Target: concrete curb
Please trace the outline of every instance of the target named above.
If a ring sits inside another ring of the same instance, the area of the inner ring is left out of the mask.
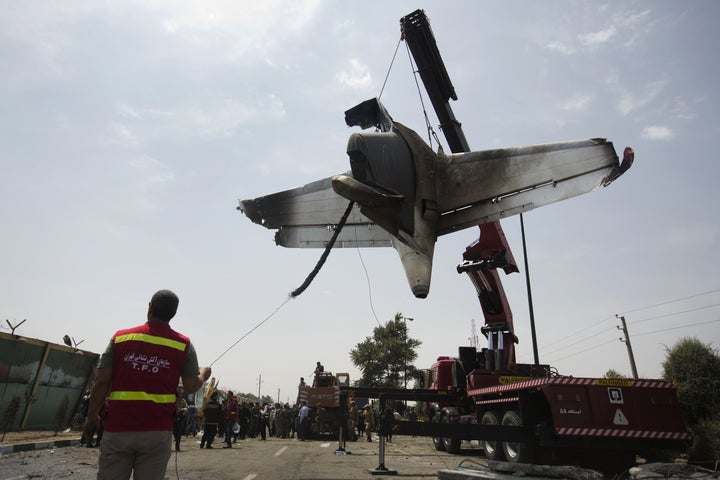
[[[47,441],[41,441],[29,443],[22,443],[10,445],[0,445],[0,454],[28,451],[57,448],[79,445],[80,438],[76,438],[74,439],[53,440]]]

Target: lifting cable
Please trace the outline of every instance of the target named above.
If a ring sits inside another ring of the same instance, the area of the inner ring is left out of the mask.
[[[411,69],[418,93],[419,98],[427,129],[430,148],[432,149],[433,137],[439,146],[440,144],[439,138],[432,126],[428,116],[427,110],[424,103],[421,89],[418,80],[419,71],[415,66],[409,45],[406,42],[406,48],[408,55]]]
[[[287,298],[268,316],[252,328],[229,347],[209,365],[211,367],[233,348],[245,338],[275,315],[284,305],[304,292],[314,279],[324,264],[351,212],[354,205],[354,201],[350,201],[340,221],[335,228],[335,230],[323,253],[312,271],[306,278],[302,285],[291,292]]]
[[[379,94],[377,98],[380,99],[382,96],[391,71],[401,42],[402,42],[402,36],[399,40],[394,53],[387,72],[381,89]]]
[[[411,51],[409,46],[406,41],[406,49],[408,53],[409,60],[412,73],[416,86],[428,134],[429,144],[432,149],[433,139],[440,145],[440,141],[437,134],[432,126],[425,106],[417,76],[418,76],[419,72],[414,63]],[[403,40],[402,35],[401,36],[395,50],[382,85],[380,92],[377,98],[380,99],[383,93],[396,58],[400,44]]]

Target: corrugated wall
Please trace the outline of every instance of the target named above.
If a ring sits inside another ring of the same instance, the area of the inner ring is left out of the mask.
[[[98,360],[98,354],[61,345],[4,333],[0,333],[0,430],[5,427],[5,422],[11,420],[7,431],[42,429],[54,430],[58,425],[62,430],[69,425],[83,394],[88,387]],[[14,397],[18,397],[20,403],[13,420],[11,403]]]

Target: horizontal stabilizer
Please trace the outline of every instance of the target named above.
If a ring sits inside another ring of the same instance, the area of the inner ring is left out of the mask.
[[[252,199],[242,200],[237,208],[255,223],[262,225],[269,229],[277,229],[287,226],[325,226],[338,224],[348,204],[348,200],[342,197],[333,191],[330,177],[299,187]],[[358,209],[353,209],[347,222],[349,224],[363,224],[370,223],[368,219],[361,215]]]
[[[295,248],[325,248],[333,235],[335,229],[330,226],[287,226],[278,230],[275,236],[276,244],[284,247]],[[346,224],[338,236],[333,248],[378,247],[392,247],[391,237],[385,230],[374,224],[356,225],[350,225]]]

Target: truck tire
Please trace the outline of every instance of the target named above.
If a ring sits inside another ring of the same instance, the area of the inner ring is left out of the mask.
[[[436,451],[445,451],[445,445],[442,438],[438,437],[432,437],[433,444]],[[440,417],[439,413],[436,413],[433,417],[431,421],[433,423],[439,423],[440,421]]]
[[[513,441],[511,442],[502,442],[502,448],[508,462],[513,463],[533,463],[535,459],[536,450],[534,445],[526,443]],[[502,425],[505,426],[515,427],[522,426],[522,420],[518,412],[514,410],[507,410],[503,416],[502,421]]]
[[[461,440],[452,438],[442,438],[442,442],[444,446],[444,450],[450,454],[459,454],[461,447]],[[442,418],[442,423],[449,423],[449,415],[447,415]]]
[[[489,460],[496,460],[500,461],[504,460],[504,454],[500,442],[496,441],[484,440],[486,441],[482,441],[485,457]],[[493,411],[485,411],[481,419],[481,424],[486,425],[500,425],[500,416],[499,412]]]

